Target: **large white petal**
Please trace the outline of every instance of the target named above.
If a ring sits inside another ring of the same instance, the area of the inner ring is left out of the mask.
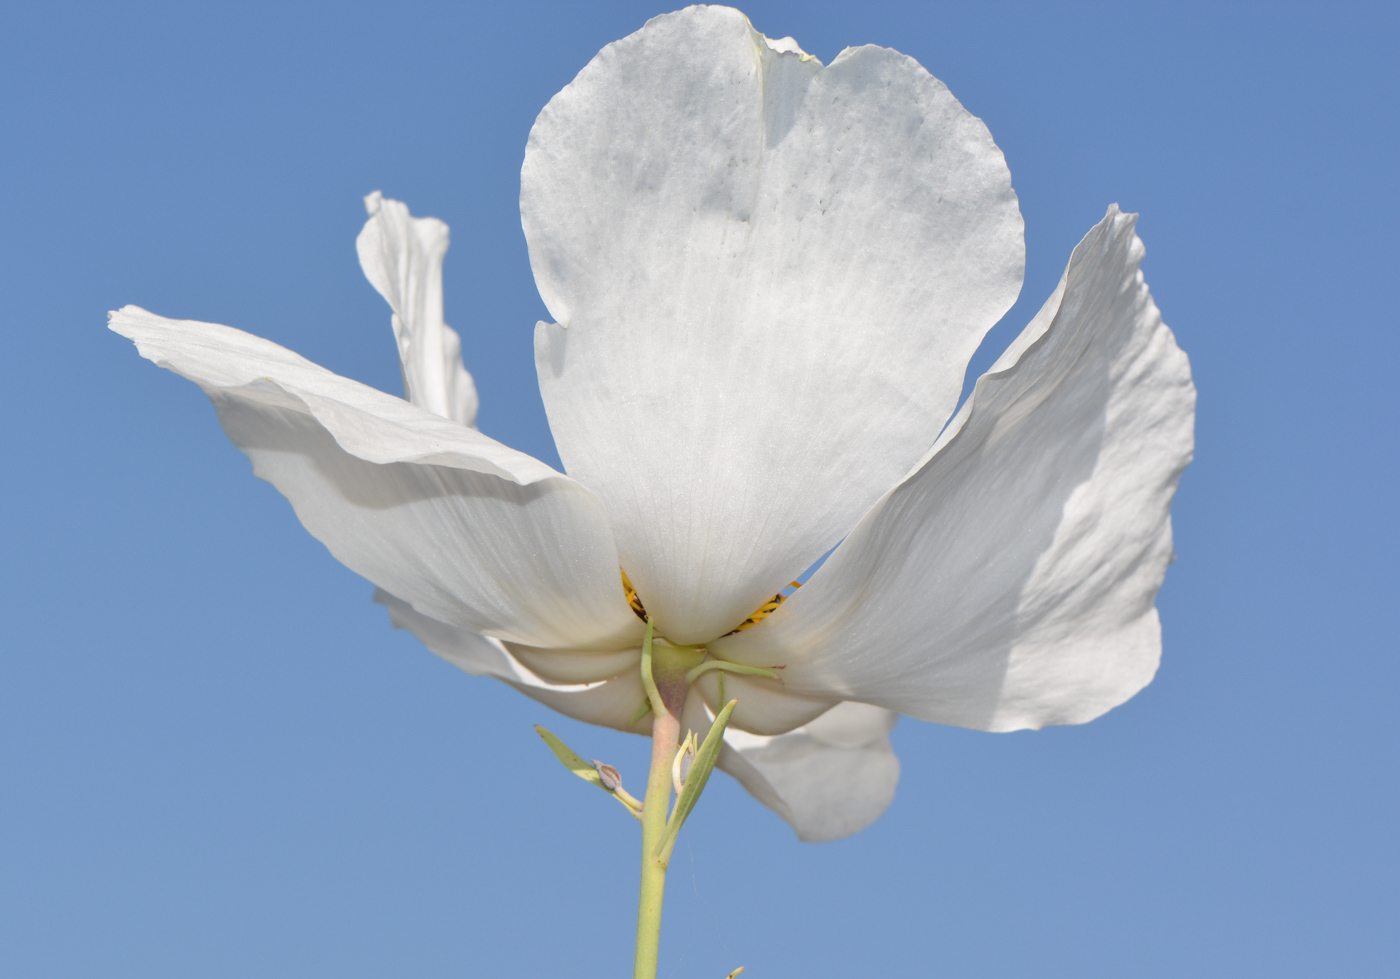
[[[856,698],[928,720],[991,731],[1087,721],[1129,698],[1153,678],[1160,655],[1160,629],[1153,601],[1172,556],[1169,508],[1180,474],[1192,456],[1195,394],[1186,358],[1163,323],[1138,268],[1144,251],[1134,232],[1135,219],[1114,207],[1076,248],[1060,286],[1023,334],[985,376],[925,462],[872,510],[811,580],[765,621],[710,646],[715,656],[754,663],[785,661],[783,683],[794,691]]]
[[[613,521],[623,564],[661,632],[677,642],[704,642],[729,630],[845,535],[865,511],[924,454],[956,404],[968,358],[1019,292],[1023,267],[1022,221],[1003,158],[984,126],[914,60],[881,47],[848,48],[826,69],[787,41],[770,44],[736,10],[692,7],[650,21],[641,31],[605,48],[542,112],[531,133],[522,174],[521,210],[537,285],[557,324],[536,327],[537,367],[553,433],[568,471],[600,494]]]
[[[471,376],[462,364],[459,335],[445,324],[443,314],[442,265],[449,242],[448,226],[436,218],[413,218],[403,202],[383,198],[378,190],[364,198],[368,219],[355,244],[365,276],[391,306],[393,328],[399,350],[406,400],[427,410],[467,426],[474,426],[479,399]]]
[[[273,343],[221,325],[167,320],[131,306],[111,315],[111,328],[132,339],[143,356],[200,384],[215,405],[228,436],[248,455],[258,476],[272,483],[290,500],[303,524],[346,566],[436,618],[479,633],[538,646],[609,651],[637,643],[642,627],[626,604],[619,577],[616,550],[602,505],[590,491],[535,459],[406,402],[334,374]]]
[[[819,842],[844,838],[862,829],[882,815],[892,801],[901,769],[887,736],[899,716],[889,710],[847,701],[793,732],[775,737],[765,737],[728,730],[718,766],[738,780],[752,795],[783,817],[804,841]]]

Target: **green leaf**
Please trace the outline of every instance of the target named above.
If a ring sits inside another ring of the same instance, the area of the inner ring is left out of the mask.
[[[698,800],[716,763],[723,739],[723,734],[738,700],[730,700],[716,717],[707,736],[697,752],[685,782],[683,790],[678,798],[663,835],[653,854],[663,865],[668,863],[671,850],[681,827]]]
[[[556,736],[541,726],[536,725],[535,729],[565,767],[581,778],[607,791],[603,785],[601,777],[593,765],[574,752]]]
[[[593,763],[587,761],[573,751],[556,736],[541,726],[535,724],[535,729],[563,765],[580,778],[594,785],[615,798],[633,815],[640,819],[640,805],[620,788],[614,790],[605,785],[601,775]]]

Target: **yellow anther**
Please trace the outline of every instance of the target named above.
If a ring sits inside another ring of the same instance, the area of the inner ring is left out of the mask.
[[[801,582],[793,581],[785,588],[793,590],[786,593],[779,592],[761,606],[729,634],[737,633],[756,624],[773,613],[796,589],[801,587]],[[635,589],[625,571],[620,568],[621,581],[628,605],[643,622],[649,621],[648,615]]]
[[[757,611],[752,614],[729,634],[733,634],[751,627],[772,614],[792,593],[784,594],[780,592],[763,604]],[[800,582],[792,581],[787,587],[794,591],[801,586]]]
[[[621,579],[626,599],[629,605],[636,615],[644,622],[648,621],[648,615],[625,571],[620,568]]]

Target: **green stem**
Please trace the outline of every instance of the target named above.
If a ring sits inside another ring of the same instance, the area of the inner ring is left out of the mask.
[[[668,710],[654,714],[652,736],[652,757],[642,816],[642,860],[634,973],[634,979],[652,979],[656,976],[666,869],[666,863],[656,857],[655,851],[665,832],[671,795],[671,766],[678,747],[679,719]]]
[[[671,771],[680,738],[680,716],[688,689],[687,672],[704,660],[705,652],[702,647],[681,646],[654,638],[654,625],[648,620],[642,648],[641,667],[642,680],[652,707],[652,756],[642,814],[642,859],[634,979],[654,979],[657,969],[662,906],[668,853],[658,859],[657,850],[666,833],[672,790]]]

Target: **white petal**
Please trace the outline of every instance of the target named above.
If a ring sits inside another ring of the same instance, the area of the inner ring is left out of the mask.
[[[803,841],[818,842],[839,839],[861,830],[880,816],[891,804],[901,769],[887,737],[898,716],[892,712],[865,704],[845,702],[795,732],[775,737],[762,737],[731,730],[726,733],[726,744],[718,765],[742,783],[754,796],[789,822]]]
[[[473,676],[487,676],[509,681],[518,679],[521,675],[518,664],[500,641],[444,623],[416,611],[411,605],[380,588],[374,594],[373,601],[384,606],[389,612],[392,625],[396,628],[409,631],[435,654]]]
[[[731,727],[758,735],[776,735],[792,731],[830,710],[837,701],[835,697],[806,695],[787,690],[780,682],[730,673],[726,675],[726,699],[738,699],[738,704],[731,718]],[[718,698],[718,675],[714,670],[700,676],[694,686],[712,713],[722,706]]]
[[[637,643],[642,629],[624,600],[615,547],[601,504],[588,490],[535,459],[406,402],[334,374],[273,343],[227,327],[159,318],[133,306],[111,315],[111,328],[135,341],[141,355],[200,384],[213,401],[228,436],[250,457],[256,474],[274,484],[290,500],[303,524],[346,566],[436,618],[479,633],[539,646],[610,651]]]
[[[585,722],[640,734],[650,734],[650,714],[634,724],[630,720],[646,697],[637,665],[641,651],[631,649],[631,663],[623,672],[601,682],[581,683],[553,683],[537,674],[511,653],[522,648],[513,644],[508,648],[499,642],[447,624],[424,615],[381,589],[373,599],[388,608],[394,627],[410,631],[433,653],[473,675],[495,677],[562,714]]]
[[[462,365],[459,336],[443,320],[442,263],[449,244],[448,225],[434,218],[412,218],[405,203],[383,198],[377,190],[364,199],[369,218],[355,242],[364,274],[392,308],[392,324],[398,346],[407,401],[466,426],[474,426],[479,398],[471,376]]]
[[[984,126],[915,61],[885,48],[847,49],[827,69],[785,43],[769,45],[736,10],[692,7],[652,20],[641,31],[604,49],[543,111],[532,130],[522,173],[522,216],[537,284],[557,324],[536,327],[537,367],[552,429],[568,472],[599,493],[614,524],[623,564],[661,632],[677,642],[704,642],[727,632],[840,539],[869,507],[923,455],[957,402],[968,357],[1019,292],[1023,263],[1022,221],[1003,158]]]
[[[604,652],[569,649],[546,649],[514,643],[505,643],[506,648],[516,661],[547,683],[562,685],[590,684],[615,677],[629,671],[640,671],[641,647]]]
[[[811,580],[765,621],[710,646],[716,657],[753,663],[787,661],[783,684],[793,691],[857,698],[924,719],[990,731],[1087,721],[1127,699],[1152,680],[1160,655],[1160,629],[1153,601],[1172,555],[1169,507],[1180,474],[1192,457],[1194,397],[1188,362],[1163,322],[1138,269],[1144,251],[1133,231],[1135,219],[1114,207],[1076,248],[1059,289],[1004,357],[985,376],[926,461],[872,510]]]

